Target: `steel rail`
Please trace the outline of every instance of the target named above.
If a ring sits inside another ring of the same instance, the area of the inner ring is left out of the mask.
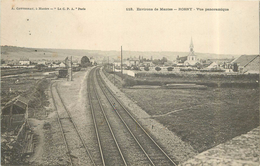
[[[69,117],[69,119],[73,125],[75,130],[77,133],[87,153],[93,165],[96,166],[96,165],[91,154],[90,153],[90,152],[87,147],[79,131],[77,126],[73,120],[71,114],[68,110],[64,103],[64,102],[60,95],[59,91],[57,87],[57,83],[56,85],[56,90],[59,97],[61,101],[62,105],[66,111]]]
[[[154,162],[153,162],[145,150],[137,139],[135,135],[133,133],[129,127],[126,123],[125,121],[117,111],[116,112],[116,113],[127,129],[134,139],[145,155],[153,166],[155,166]],[[99,85],[102,91],[109,102],[113,109],[115,109],[115,108],[111,101],[104,90],[102,88],[100,84],[100,82],[98,82]]]
[[[127,113],[133,120],[142,130],[150,139],[157,147],[169,160],[174,166],[178,166],[177,165],[168,155],[156,142],[147,132],[141,125],[131,114],[119,100],[113,93],[110,89],[106,84],[104,80],[100,77],[102,76],[99,76],[101,81],[102,81],[103,84],[111,95],[120,105]]]
[[[99,105],[101,109],[106,121],[109,128],[110,132],[111,133],[115,143],[117,147],[123,161],[125,165],[126,166],[127,166],[127,164],[122,152],[120,148],[116,138],[112,129],[109,121],[106,115],[103,107],[97,92],[97,88],[98,87],[94,86],[94,90],[97,100],[98,98]],[[95,70],[94,68],[94,78],[95,76],[96,68]],[[91,81],[94,83],[94,80]]]
[[[52,92],[53,84],[55,83],[51,83],[51,85],[50,90],[53,102],[57,115],[57,119],[59,124],[60,130],[62,134],[63,140],[67,150],[67,154],[69,154],[70,150],[69,149],[66,137],[65,138],[64,130],[61,124],[59,114],[57,108],[56,103],[54,99],[53,90]],[[71,156],[69,155],[69,161],[71,166],[73,166],[73,164]]]
[[[94,125],[96,134],[99,147],[99,149],[100,153],[103,166],[107,165],[105,163],[105,162],[102,148],[100,139],[97,126],[96,122],[95,118],[96,120],[95,116],[93,106],[91,99],[90,92],[90,84],[91,80],[90,82],[90,77],[93,72],[93,70],[91,70],[89,74],[88,81],[88,91],[87,89],[88,93],[88,97],[91,111]]]

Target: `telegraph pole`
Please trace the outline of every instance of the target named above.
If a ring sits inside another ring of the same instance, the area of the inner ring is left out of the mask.
[[[68,80],[71,81],[72,81],[72,55],[70,59],[68,62],[69,63],[68,66],[68,78],[69,76]]]
[[[123,58],[122,49],[122,45],[121,48],[121,75],[123,81]]]
[[[115,62],[113,65],[114,77],[114,86],[115,84]]]

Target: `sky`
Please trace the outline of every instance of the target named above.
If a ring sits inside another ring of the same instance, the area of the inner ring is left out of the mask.
[[[172,1],[132,2],[126,1],[111,1],[107,2],[103,1],[33,1],[30,0],[18,1],[1,0],[1,45],[7,45],[23,47],[40,48],[83,49],[92,50],[119,50],[122,45],[124,50],[137,51],[174,51],[185,52],[189,51],[189,46],[192,36],[195,52],[205,53],[228,54],[259,54],[259,1],[207,1],[184,1],[180,2]],[[175,11],[136,11],[136,8],[167,8],[178,9]],[[197,11],[197,8],[226,8],[230,11]],[[22,7],[29,8],[57,8],[54,10],[17,10]],[[192,8],[192,11],[179,11],[179,8]],[[65,7],[74,8],[74,11],[70,10],[56,10]],[[126,8],[133,8],[134,11],[127,11]],[[85,8],[85,10],[79,10],[75,8]]]

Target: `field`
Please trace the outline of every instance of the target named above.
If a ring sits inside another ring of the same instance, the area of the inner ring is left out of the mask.
[[[124,92],[150,115],[179,136],[182,140],[191,144],[196,151],[201,152],[233,138],[234,137],[245,133],[258,126],[259,126],[259,89],[220,88],[210,88],[206,90],[192,90],[160,89],[124,89]]]

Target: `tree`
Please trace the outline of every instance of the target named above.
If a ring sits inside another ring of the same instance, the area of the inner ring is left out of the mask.
[[[160,67],[156,67],[155,69],[156,71],[160,71],[162,69]]]
[[[5,64],[5,62],[2,58],[1,60],[1,64]]]
[[[160,62],[160,60],[158,59],[154,59],[152,62],[153,64],[158,65]]]
[[[86,67],[90,66],[91,63],[90,62],[89,58],[87,56],[83,56],[81,59],[81,65],[82,67]]]
[[[167,62],[167,58],[163,57],[161,60],[162,64],[163,63]]]
[[[145,72],[146,71],[149,71],[149,67],[147,66],[148,67],[144,67]]]
[[[168,67],[167,70],[169,71],[171,71],[175,68],[171,67]]]

